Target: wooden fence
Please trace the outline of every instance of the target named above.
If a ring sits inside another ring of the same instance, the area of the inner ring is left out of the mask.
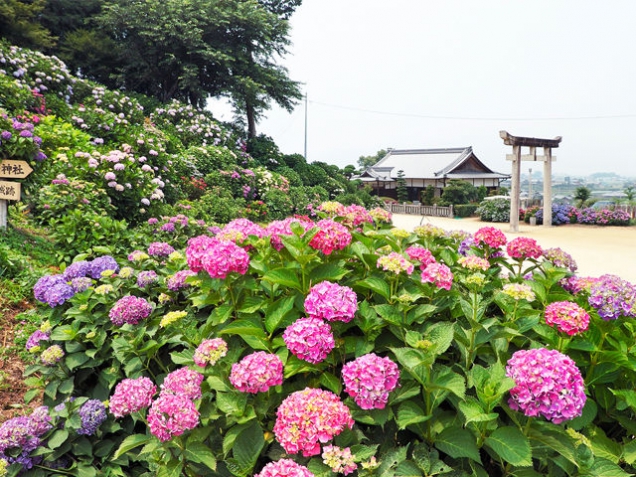
[[[396,204],[385,204],[385,209],[394,214],[402,214],[426,216],[443,217],[453,218],[454,217],[452,204],[450,207],[444,207],[433,205]]]

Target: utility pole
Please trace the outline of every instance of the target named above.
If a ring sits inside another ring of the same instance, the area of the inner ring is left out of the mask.
[[[307,126],[308,110],[308,106],[307,91],[305,94],[305,109],[304,136],[304,156],[306,162],[307,160]]]

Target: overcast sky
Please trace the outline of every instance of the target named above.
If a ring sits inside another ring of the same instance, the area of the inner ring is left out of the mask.
[[[511,165],[504,158],[512,150],[498,137],[501,129],[517,136],[548,138],[562,136],[561,146],[555,150],[554,172],[584,175],[596,172],[613,172],[636,177],[636,1],[632,0],[381,0],[304,0],[293,16],[290,53],[283,61],[292,79],[302,82],[308,96],[307,121],[307,160],[344,165],[356,163],[359,156],[375,154],[379,149],[438,148],[472,146],[476,155],[492,169],[509,174]],[[292,114],[276,108],[258,125],[258,132],[272,136],[283,153],[304,153],[305,141],[305,108],[302,102]],[[522,172],[541,170],[541,164],[523,163]]]

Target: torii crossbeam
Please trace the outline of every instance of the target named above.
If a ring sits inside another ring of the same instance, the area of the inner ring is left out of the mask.
[[[552,154],[552,148],[558,148],[562,139],[561,135],[552,139],[544,139],[512,136],[506,131],[500,131],[500,136],[503,140],[505,144],[513,147],[513,154],[507,154],[506,159],[512,161],[512,165],[510,219],[510,232],[519,232],[520,181],[521,161],[540,161],[544,163],[543,181],[544,185],[543,190],[543,206],[544,214],[543,225],[549,228],[552,224],[552,194],[551,181],[552,161],[557,159]],[[521,147],[529,147],[529,154],[521,155]],[[543,156],[537,156],[536,151],[537,148],[543,148],[544,152]]]

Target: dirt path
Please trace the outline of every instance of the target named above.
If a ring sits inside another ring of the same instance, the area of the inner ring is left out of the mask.
[[[435,225],[447,230],[464,230],[471,233],[485,226],[493,226],[503,230],[509,240],[517,236],[526,236],[534,238],[543,248],[559,247],[573,257],[578,265],[577,275],[597,277],[607,273],[617,275],[624,279],[636,284],[636,227],[596,226],[573,224],[548,227],[521,224],[519,233],[511,233],[509,223],[493,223],[483,222],[476,218],[454,219],[402,215],[394,214],[393,219],[394,226],[411,230],[422,223]]]

